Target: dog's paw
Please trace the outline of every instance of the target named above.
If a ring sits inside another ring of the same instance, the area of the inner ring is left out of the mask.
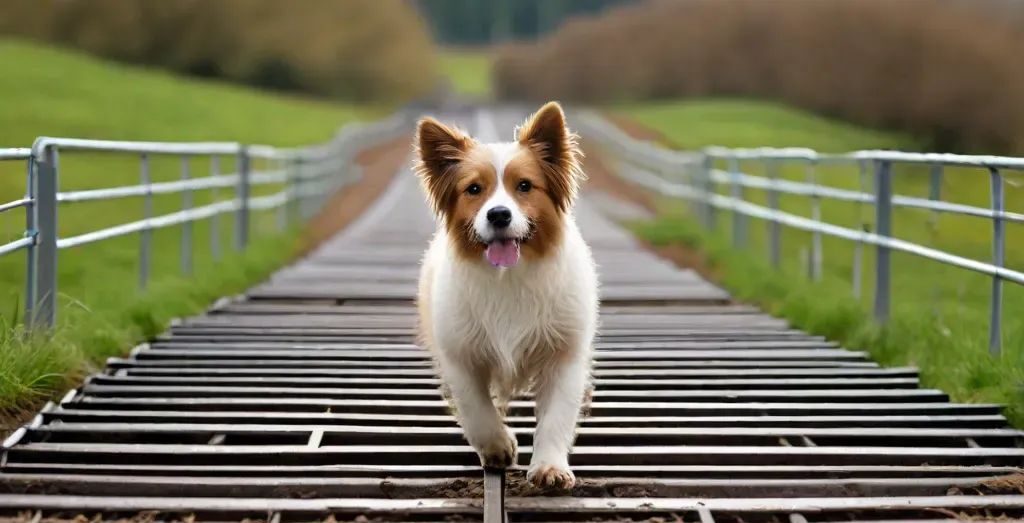
[[[505,469],[510,467],[516,464],[518,452],[517,442],[514,434],[511,429],[506,426],[484,443],[477,449],[482,466],[486,468]]]
[[[557,465],[546,463],[537,463],[531,465],[527,473],[527,479],[535,486],[541,488],[551,488],[564,490],[571,489],[575,484],[575,477],[573,473],[567,465]]]

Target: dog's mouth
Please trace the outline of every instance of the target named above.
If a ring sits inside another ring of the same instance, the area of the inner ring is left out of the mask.
[[[485,257],[490,264],[495,267],[502,267],[506,268],[514,266],[520,261],[521,255],[521,246],[529,242],[536,232],[537,224],[530,222],[528,231],[525,235],[513,237],[506,232],[500,232],[489,240],[480,240],[485,246]]]
[[[519,262],[520,256],[520,248],[521,240],[505,238],[503,239],[496,239],[488,243],[485,252],[485,257],[492,266],[508,268],[514,266]]]

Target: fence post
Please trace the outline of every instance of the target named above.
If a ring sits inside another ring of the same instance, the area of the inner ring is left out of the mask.
[[[728,161],[731,186],[731,195],[734,200],[734,204],[740,204],[744,199],[744,188],[740,179],[740,169],[739,160],[735,155],[731,155]],[[747,240],[747,223],[746,216],[736,207],[734,207],[732,216],[733,226],[733,246],[736,248],[742,248],[746,246]]]
[[[1005,200],[1003,178],[998,169],[990,167],[991,191],[991,208],[994,214],[993,219],[993,265],[1002,268],[1005,263],[1005,223],[1001,216],[1005,209]],[[993,274],[990,312],[989,352],[993,356],[999,356],[1001,352],[1002,287],[1002,277]]]
[[[854,244],[853,264],[851,279],[853,296],[859,300],[862,292],[863,258],[864,244],[862,239],[858,239]],[[867,184],[868,168],[866,159],[858,161],[858,186],[861,193],[867,192]],[[864,218],[863,209],[863,203],[859,198],[856,204],[857,214],[861,231],[865,233],[869,232],[869,226]]]
[[[182,223],[181,235],[180,258],[181,272],[185,275],[191,275],[193,270],[192,249],[192,231],[193,227],[191,218]],[[186,182],[191,178],[190,169],[190,159],[188,155],[181,156],[181,180]],[[182,211],[189,211],[192,207],[192,190],[187,188],[183,188],[182,195]]]
[[[148,283],[150,268],[151,236],[152,235],[151,228],[147,226],[140,233],[139,270],[139,289],[145,289]],[[146,186],[146,192],[143,198],[143,207],[144,219],[152,218],[153,206],[151,186],[151,178],[149,164],[149,158],[147,154],[142,154],[140,160],[140,183]]]
[[[822,233],[815,230],[812,234],[812,239],[810,259],[810,276],[813,281],[820,281],[823,273],[822,267],[823,261],[823,256]],[[812,212],[811,216],[814,221],[818,223],[822,222],[821,209],[821,199],[818,193],[817,176],[816,169],[817,161],[813,158],[808,160],[807,171],[807,180],[812,187]]]
[[[36,210],[38,206],[36,183],[36,162],[33,154],[27,161],[26,186],[26,198],[32,202],[31,207],[25,208],[26,230],[26,235],[34,240],[26,250],[25,300],[24,318],[26,323],[31,323],[36,305],[36,283],[38,233],[38,228],[36,224]]]
[[[238,152],[237,161],[238,181],[236,189],[236,194],[237,206],[235,224],[235,249],[241,251],[246,249],[249,239],[249,218],[250,172],[250,161],[247,146],[241,145]]]
[[[699,165],[691,160],[683,160],[678,163],[681,175],[681,179],[685,187],[695,194],[697,190],[697,181],[695,173]],[[700,219],[701,207],[700,201],[692,197],[684,200],[690,213]]]
[[[290,164],[287,160],[282,158],[278,155],[275,155],[274,160],[275,170],[283,172],[285,180],[282,191],[284,195],[284,200],[277,209],[277,226],[279,231],[286,231],[289,225],[289,221],[288,210],[289,212],[288,200],[290,196],[289,191],[289,169]]]
[[[52,145],[43,147],[36,164],[36,182],[35,223],[38,229],[38,247],[35,280],[35,303],[33,307],[31,321],[34,327],[54,327],[56,316],[57,270],[57,220],[58,150]]]
[[[711,201],[712,197],[715,193],[714,182],[712,178],[713,158],[705,153],[701,171],[701,180],[703,197],[704,223],[706,229],[710,230],[714,230],[716,225],[716,210]]]
[[[219,260],[221,256],[220,223],[219,216],[220,212],[211,214],[210,221],[210,242],[211,258],[215,261]],[[220,157],[217,155],[212,155],[210,161],[210,176],[216,178],[220,178]],[[219,203],[219,191],[217,185],[211,186],[211,200],[214,204]]]
[[[769,248],[769,255],[772,266],[778,269],[781,264],[781,226],[777,219],[773,216],[768,222]],[[779,194],[775,187],[778,180],[778,166],[776,160],[768,159],[765,164],[770,180],[770,187],[767,194],[769,207],[776,214],[779,210]]]
[[[929,186],[929,193],[928,197],[930,201],[941,201],[941,187],[943,175],[943,165],[940,163],[935,163],[930,167]],[[926,223],[927,227],[927,231],[932,244],[937,246],[939,235],[939,227],[940,211],[934,210],[929,213],[929,217]],[[941,317],[942,311],[940,307],[942,295],[939,281],[933,281],[931,288],[931,307],[936,318]]]
[[[289,221],[301,223],[301,212],[300,208],[301,200],[301,181],[303,160],[300,151],[294,151],[289,161],[290,166],[288,180],[288,199],[286,205],[288,209]]]
[[[892,236],[892,196],[891,163],[887,161],[876,161],[875,184],[876,233],[886,239]],[[875,319],[881,323],[887,323],[890,314],[891,270],[891,252],[889,247],[884,245],[878,245],[876,252],[876,270],[874,304],[874,311]]]

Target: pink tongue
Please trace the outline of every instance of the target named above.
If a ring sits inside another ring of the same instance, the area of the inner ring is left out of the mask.
[[[519,245],[516,241],[506,240],[496,241],[489,244],[486,250],[486,258],[493,266],[500,267],[511,267],[517,264],[520,254]]]

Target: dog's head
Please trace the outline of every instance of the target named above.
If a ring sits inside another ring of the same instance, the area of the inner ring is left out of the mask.
[[[568,129],[563,111],[557,103],[551,101],[535,113],[517,130],[517,142],[481,144],[462,131],[429,118],[420,120],[416,139],[419,159],[416,170],[422,180],[429,202],[451,237],[460,256],[470,259],[490,262],[494,266],[510,267],[518,263],[521,257],[526,260],[538,259],[550,253],[562,237],[565,213],[570,212],[581,181],[580,154],[575,135]]]

